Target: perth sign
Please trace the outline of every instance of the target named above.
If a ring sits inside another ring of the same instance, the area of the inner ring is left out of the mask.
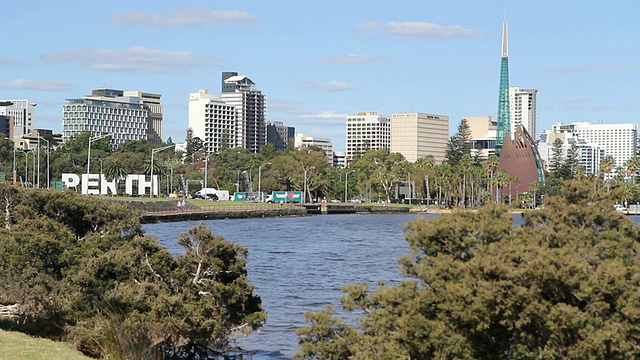
[[[147,189],[151,189],[151,191],[154,196],[158,195],[158,176],[153,174],[153,181],[146,175],[130,174],[123,178],[108,181],[104,175],[96,174],[86,174],[78,175],[76,174],[62,173],[62,180],[66,188],[77,189],[80,185],[80,193],[85,194],[102,195],[117,194],[118,183],[125,182],[125,193],[129,195],[134,195],[134,191],[141,196],[147,194]]]

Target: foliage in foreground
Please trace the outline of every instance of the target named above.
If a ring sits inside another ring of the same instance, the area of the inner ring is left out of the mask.
[[[0,207],[3,211],[0,233],[0,308],[5,316],[3,327],[52,338],[71,338],[85,353],[96,355],[121,351],[129,358],[152,358],[162,353],[169,356],[199,353],[208,348],[224,349],[235,332],[242,331],[246,333],[259,328],[266,318],[259,297],[253,294],[253,288],[246,280],[246,249],[213,235],[202,225],[190,229],[177,240],[187,251],[176,259],[152,238],[143,235],[138,216],[119,204],[105,202],[99,198],[79,196],[72,192],[54,192],[26,190],[0,184]]]
[[[343,287],[342,307],[349,311],[363,311],[356,328],[338,318],[333,309],[305,314],[310,326],[298,330],[300,349],[296,357],[302,359],[529,359],[627,359],[640,357],[640,298],[639,233],[632,220],[615,212],[611,202],[594,194],[588,183],[568,182],[559,195],[548,198],[543,210],[523,214],[525,225],[513,229],[510,216],[503,207],[489,206],[475,212],[456,212],[429,220],[418,219],[405,225],[406,237],[412,254],[400,260],[406,275],[414,279],[395,286],[380,284],[374,292],[365,283]]]

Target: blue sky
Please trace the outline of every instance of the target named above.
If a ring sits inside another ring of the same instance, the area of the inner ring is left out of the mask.
[[[35,127],[61,131],[61,106],[67,99],[89,94],[91,89],[105,87],[161,93],[164,107],[164,138],[183,141],[188,125],[188,94],[202,88],[219,95],[221,71],[233,71],[249,76],[268,97],[268,119],[296,127],[296,131],[333,139],[336,150],[344,150],[345,115],[374,110],[383,114],[414,111],[450,115],[450,133],[454,132],[462,116],[495,115],[497,111],[501,36],[504,9],[508,10],[510,85],[538,89],[538,132],[557,122],[586,121],[608,123],[638,123],[640,108],[640,21],[640,2],[552,1],[419,1],[397,0],[392,2],[327,0],[320,2],[255,0],[182,2],[178,1],[44,1],[26,0],[2,3],[2,50],[0,54],[0,99],[28,98],[37,102]]]

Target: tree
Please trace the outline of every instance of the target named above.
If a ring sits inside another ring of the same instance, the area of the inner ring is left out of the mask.
[[[112,359],[115,355],[106,351],[116,345],[124,354],[121,358],[149,358],[146,354],[162,352],[165,356],[183,354],[201,357],[210,348],[225,350],[234,332],[247,333],[261,327],[266,317],[259,297],[253,294],[253,288],[246,280],[246,249],[213,235],[201,224],[179,237],[179,242],[187,251],[177,259],[142,232],[138,214],[127,209],[124,204],[106,201],[99,197],[81,196],[69,191],[43,192],[15,188],[0,183],[0,203],[6,211],[4,228],[0,230],[0,310],[10,309],[7,326],[41,336],[53,338],[65,337],[71,339],[85,353]]]
[[[391,153],[386,149],[381,149],[367,151],[362,158],[357,160],[352,166],[361,176],[366,176],[363,174],[370,174],[371,181],[384,192],[385,198],[389,199],[391,193],[391,189],[399,183],[399,181],[406,179],[409,166],[404,156],[399,153]]]
[[[505,207],[491,205],[474,212],[459,211],[428,220],[421,218],[407,224],[405,230],[411,253],[400,260],[408,279],[395,286],[379,283],[372,292],[366,283],[343,287],[345,294],[341,301],[344,310],[360,313],[357,330],[327,310],[305,315],[311,325],[298,331],[300,348],[297,358],[376,359],[396,358],[413,359],[627,359],[640,357],[636,328],[640,317],[640,296],[636,285],[640,278],[637,254],[639,232],[631,220],[617,213],[605,193],[594,194],[588,183],[569,181],[564,184],[560,195],[547,197],[544,209],[523,214],[525,224],[514,230]]]
[[[450,137],[450,139],[447,145],[446,154],[446,162],[451,165],[455,165],[459,163],[466,154],[470,156],[471,150],[471,131],[469,126],[467,120],[463,118],[458,127],[456,134]]]
[[[602,179],[605,183],[606,183],[608,192],[610,189],[610,183],[608,178],[607,180],[607,177],[611,172],[614,168],[616,163],[614,158],[610,155],[607,155],[601,159],[599,168]]]

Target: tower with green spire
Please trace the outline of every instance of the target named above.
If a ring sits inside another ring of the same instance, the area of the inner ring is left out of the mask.
[[[502,41],[502,50],[500,76],[499,94],[498,115],[497,129],[495,151],[495,155],[499,157],[502,150],[505,134],[510,134],[511,129],[510,124],[509,97],[509,82],[508,59],[508,26],[505,14],[505,20],[503,24]]]

